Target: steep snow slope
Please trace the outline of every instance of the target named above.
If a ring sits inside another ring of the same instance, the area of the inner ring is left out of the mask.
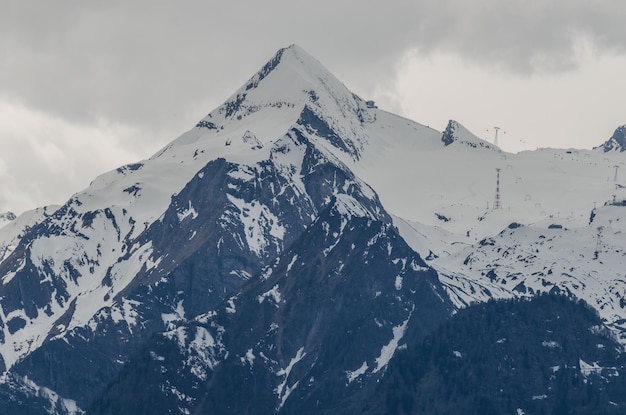
[[[295,125],[312,134],[318,128],[329,141],[325,145],[353,157],[358,157],[359,140],[357,115],[365,106],[315,60],[295,45],[282,50],[256,75],[229,100],[202,120],[196,126],[147,160],[118,168],[95,179],[87,189],[74,195],[64,206],[25,235],[20,246],[15,249],[13,237],[8,238],[8,246],[17,251],[0,265],[5,295],[0,298],[2,320],[6,323],[0,351],[7,367],[40,346],[49,334],[86,324],[101,309],[116,304],[115,298],[143,267],[154,268],[158,258],[149,263],[153,243],[145,240],[139,247],[133,243],[168,209],[172,196],[181,190],[204,165],[219,158],[242,165],[251,165],[270,158],[273,145]],[[45,288],[36,288],[35,294],[24,291],[24,279]],[[112,270],[123,277],[110,283]],[[69,322],[58,325],[57,320],[62,316],[70,317]],[[299,166],[286,163],[285,167],[297,173]],[[348,111],[355,113],[353,118],[341,116]],[[335,116],[324,117],[327,112]]]

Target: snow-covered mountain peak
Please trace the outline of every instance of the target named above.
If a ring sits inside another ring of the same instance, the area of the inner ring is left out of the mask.
[[[104,173],[62,206],[25,213],[0,228],[0,371],[23,377],[87,406],[133,356],[154,334],[166,331],[167,344],[150,346],[148,358],[158,366],[177,361],[189,373],[183,381],[155,377],[154,393],[166,392],[180,413],[204,412],[203,408],[192,409],[209,379],[217,393],[208,393],[225,403],[219,379],[240,379],[239,374],[252,374],[238,388],[287,413],[298,413],[295,402],[314,402],[329,391],[354,390],[381,377],[396,350],[405,349],[451,312],[450,300],[459,308],[485,300],[557,292],[587,300],[626,343],[625,222],[626,191],[622,171],[626,126],[620,127],[609,141],[612,150],[547,149],[511,154],[477,137],[453,119],[443,133],[379,109],[355,95],[316,60],[294,44],[279,51],[228,100],[151,158]]]
[[[475,148],[485,148],[500,151],[497,147],[481,139],[473,134],[465,127],[457,121],[453,120],[450,120],[442,135],[441,140],[446,146],[456,143],[463,144]]]
[[[133,204],[133,220],[138,224],[131,235],[136,236],[165,210],[172,194],[176,192],[196,174],[200,168],[213,159],[223,158],[233,163],[251,165],[269,158],[272,146],[296,124],[310,133],[324,136],[329,146],[340,151],[355,151],[360,121],[359,114],[363,117],[365,103],[353,95],[330,72],[298,46],[293,45],[278,51],[264,66],[224,103],[201,120],[191,129],[166,146],[149,159],[113,170],[96,178],[86,190],[77,194],[71,208],[80,213],[97,210],[103,205],[111,204],[127,210]],[[351,113],[353,117],[344,118],[344,113]],[[341,136],[337,141],[332,139]]]
[[[153,157],[179,157],[181,150],[188,154],[190,146],[196,150],[238,162],[251,162],[242,158],[242,150],[246,157],[258,160],[266,156],[264,152],[250,152],[268,146],[283,135],[295,124],[303,125],[308,131],[326,139],[330,145],[354,158],[358,158],[359,151],[366,139],[361,126],[375,119],[374,108],[369,108],[366,102],[352,93],[329,71],[300,47],[292,45],[277,52],[267,63],[224,103],[198,122],[194,129],[183,135]],[[254,135],[254,145],[250,145],[249,135]]]
[[[239,115],[245,116],[244,112],[234,104],[239,100],[255,101],[259,104],[266,100],[266,102],[288,102],[292,104],[314,102],[328,97],[321,97],[320,95],[328,94],[339,100],[352,99],[352,93],[327,69],[318,61],[297,45],[292,45],[278,51],[268,62],[237,91],[230,98],[218,111],[226,113],[227,117],[235,118]]]
[[[626,151],[626,125],[622,125],[617,128],[611,138],[610,138],[602,145],[596,148],[601,148],[605,152],[622,152]]]
[[[328,78],[332,76],[324,66],[317,60],[310,55],[303,49],[294,44],[288,47],[280,49],[244,86],[242,90],[249,91],[258,87],[262,80],[274,72],[283,72],[280,76],[285,76],[284,72],[291,72],[294,75],[313,84],[317,83],[318,79]]]

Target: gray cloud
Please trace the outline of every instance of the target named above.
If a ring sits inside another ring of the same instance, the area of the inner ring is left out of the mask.
[[[181,2],[143,0],[94,2],[67,0],[34,3],[17,0],[4,0],[0,6],[0,101],[17,105],[75,126],[52,129],[59,137],[48,137],[56,148],[68,153],[56,160],[68,160],[88,147],[78,144],[85,134],[111,138],[112,134],[99,134],[100,125],[113,123],[133,132],[111,142],[110,154],[136,154],[141,147],[155,151],[223,101],[281,47],[297,42],[359,93],[371,94],[393,84],[400,58],[410,49],[421,55],[448,53],[461,56],[465,61],[522,76],[537,72],[566,71],[576,67],[579,60],[579,46],[587,44],[597,53],[626,53],[626,3],[621,0],[394,0],[383,2],[339,1],[297,2],[284,0],[215,2],[188,0]],[[15,143],[16,137],[3,137],[0,130],[0,144]],[[0,173],[11,163],[4,152]],[[39,138],[48,134],[43,123],[36,133]],[[45,168],[45,154],[38,154],[41,168]],[[90,166],[109,166],[108,159]],[[56,171],[59,182],[68,174]]]
[[[244,80],[278,48],[297,42],[327,65],[365,85],[393,76],[394,62],[406,49],[415,48],[421,53],[443,50],[462,55],[466,59],[519,72],[568,69],[576,64],[575,47],[581,38],[589,39],[599,50],[626,51],[626,27],[620,17],[625,15],[626,4],[620,0],[505,0],[483,0],[479,1],[447,0],[396,1],[367,4],[356,1],[303,3],[281,0],[263,2],[216,2],[194,1],[176,2],[134,1],[85,2],[79,1],[39,2],[8,1],[0,17],[0,94],[20,100],[25,104],[71,119],[92,120],[102,117],[122,122],[159,126],[206,103],[216,105]]]
[[[443,0],[437,8],[434,3],[424,12],[430,12],[431,19],[422,21],[415,33],[419,48],[425,51],[444,49],[460,55],[470,60],[485,64],[493,64],[515,72],[528,72],[550,70],[565,70],[577,66],[577,50],[582,40],[592,44],[597,53],[608,51],[622,53],[626,51],[626,28],[622,21],[626,11],[626,3],[615,0],[565,0],[497,1],[487,0],[472,2]]]
[[[131,138],[138,133],[123,126],[99,123],[95,125],[77,125],[17,106],[11,106],[0,102],[0,117],[2,128],[0,139],[0,212],[12,210],[16,213],[39,206],[50,204],[61,204],[74,193],[87,186],[96,176],[125,163],[136,161],[145,157],[139,150],[120,141],[121,138]]]

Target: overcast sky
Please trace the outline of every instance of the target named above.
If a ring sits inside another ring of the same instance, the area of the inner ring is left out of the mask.
[[[540,147],[589,148],[603,143],[619,125],[626,124],[624,98],[626,94],[626,1],[618,0],[389,0],[385,2],[366,2],[353,0],[305,2],[290,0],[242,1],[70,1],[38,2],[4,0],[0,1],[0,212],[12,209],[15,213],[52,203],[60,204],[98,175],[123,164],[146,158],[190,127],[228,97],[263,65],[279,48],[296,43],[318,59],[346,85],[364,98],[377,100],[378,106],[442,131],[450,118],[457,120],[479,136],[493,141],[493,126],[500,126],[499,146],[511,152]]]

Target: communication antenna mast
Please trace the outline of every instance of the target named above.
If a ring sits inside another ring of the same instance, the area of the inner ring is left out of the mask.
[[[501,168],[496,168],[497,175],[496,188],[495,198],[493,206],[493,210],[497,210],[503,208],[501,207],[500,190],[500,174]],[[496,137],[497,135],[497,130],[496,132]]]
[[[500,127],[496,127],[498,126],[494,127],[493,127],[495,131],[494,145],[497,146],[498,146],[498,132],[500,129]]]

